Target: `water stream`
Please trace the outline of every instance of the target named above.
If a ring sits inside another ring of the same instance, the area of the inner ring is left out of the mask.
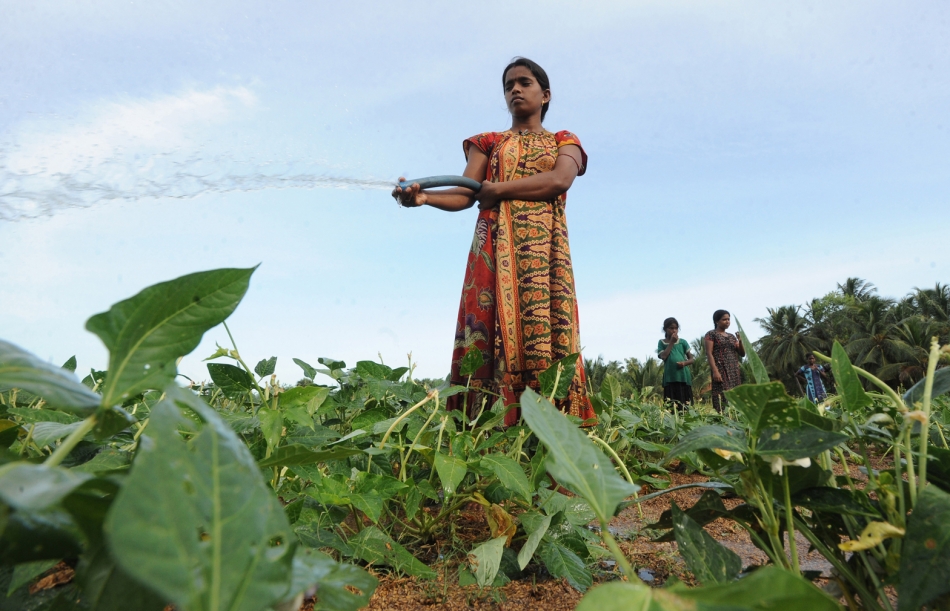
[[[374,178],[339,175],[319,164],[295,164],[233,160],[225,155],[208,159],[197,156],[185,157],[171,153],[129,157],[117,156],[106,159],[73,160],[66,164],[35,164],[28,166],[11,167],[10,158],[0,149],[0,221],[11,221],[48,216],[69,208],[84,208],[110,202],[127,202],[157,198],[192,198],[204,195],[295,188],[303,189],[326,188],[390,190],[395,181]],[[57,170],[50,165],[60,165]]]

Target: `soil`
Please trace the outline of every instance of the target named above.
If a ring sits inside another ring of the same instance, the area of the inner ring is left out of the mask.
[[[448,585],[442,579],[424,581],[399,576],[369,567],[380,581],[368,607],[368,611],[426,609],[451,611],[477,609],[504,611],[558,611],[575,609],[582,595],[563,580],[552,579],[543,569],[528,567],[529,578],[511,582],[502,587],[481,589],[474,585],[462,587],[457,584],[455,567],[448,571]],[[691,586],[697,584],[677,552],[676,542],[654,542],[650,540],[660,533],[651,527],[674,500],[680,508],[689,508],[700,498],[705,488],[691,488],[672,492],[625,509],[612,519],[610,527],[622,550],[642,579],[651,586],[662,586],[671,576]],[[754,546],[744,530],[730,521],[719,519],[704,526],[711,536],[740,556],[744,567],[766,564],[767,556]],[[471,548],[491,535],[480,505],[472,504],[460,512],[454,534],[458,544]],[[816,583],[820,586],[827,580],[831,566],[816,552],[808,553],[808,543],[799,533],[796,537],[802,570],[822,572]],[[71,582],[74,576],[73,568],[60,562],[30,585],[31,594]],[[619,574],[614,562],[605,559],[595,572],[595,583],[618,578]],[[671,486],[708,481],[704,476],[676,472],[675,462],[670,476]],[[436,565],[442,542],[438,542],[420,555],[421,559],[441,571]],[[858,487],[868,478],[856,465],[849,465],[849,474]],[[878,471],[891,467],[888,460],[872,456],[872,467]],[[741,503],[740,499],[723,498],[723,503],[730,509]],[[300,611],[313,611],[313,601],[306,601]],[[833,469],[836,475],[844,474],[844,468],[836,462]],[[641,494],[647,494],[651,491],[645,488]],[[171,606],[164,611],[174,611]]]

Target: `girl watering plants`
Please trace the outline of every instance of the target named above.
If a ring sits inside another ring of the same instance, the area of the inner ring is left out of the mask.
[[[515,58],[501,73],[506,103],[513,120],[509,130],[479,134],[462,142],[467,161],[464,176],[481,184],[475,188],[460,187],[437,191],[425,190],[417,182],[392,192],[401,205],[408,207],[430,206],[447,211],[462,211],[478,204],[479,212],[465,273],[452,360],[451,379],[454,384],[470,386],[472,392],[449,397],[448,409],[467,408],[471,417],[494,402],[493,394],[501,396],[507,406],[515,403],[526,386],[538,390],[538,375],[558,360],[580,351],[577,306],[565,215],[566,195],[575,178],[586,171],[587,157],[577,137],[569,131],[550,132],[541,126],[550,104],[551,94],[548,76],[538,64],[525,58]],[[562,412],[587,420],[595,418],[587,393],[582,360],[578,358],[572,370],[561,375],[573,376],[568,397],[556,401]],[[462,358],[472,346],[483,354],[483,365],[469,378],[460,374]],[[520,417],[516,410],[508,411],[504,424],[514,425]]]

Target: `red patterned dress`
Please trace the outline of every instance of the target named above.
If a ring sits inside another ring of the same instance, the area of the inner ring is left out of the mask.
[[[486,410],[496,401],[482,389],[502,396],[506,405],[516,403],[526,386],[538,390],[538,375],[561,358],[580,351],[578,314],[565,214],[566,193],[548,201],[504,200],[494,209],[480,211],[467,263],[453,351],[451,381],[464,386],[468,380],[459,373],[460,362],[466,351],[473,345],[482,352],[484,364],[471,378],[472,391],[448,398],[448,409],[461,409],[467,405],[470,416],[477,413],[485,400]],[[567,131],[522,134],[512,131],[488,132],[469,138],[463,144],[466,156],[473,145],[489,157],[486,179],[495,182],[515,180],[553,169],[561,146],[581,144],[575,135]],[[568,397],[557,402],[561,411],[588,420],[595,418],[587,393],[583,362],[578,358]],[[516,409],[507,412],[505,425],[517,424],[520,415]],[[582,148],[582,164],[577,175],[584,175],[588,159]]]

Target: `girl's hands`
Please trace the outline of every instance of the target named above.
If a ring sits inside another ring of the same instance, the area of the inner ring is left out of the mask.
[[[482,182],[481,190],[474,196],[479,203],[477,207],[481,210],[487,210],[497,207],[501,199],[498,192],[498,183],[494,183],[486,180]]]
[[[713,370],[712,372],[712,376],[714,382],[721,383],[723,382],[722,376],[718,370]]]
[[[675,364],[681,369],[685,367],[686,363],[685,361],[680,361]]]
[[[424,205],[427,201],[427,197],[426,193],[422,191],[418,183],[414,183],[404,190],[397,185],[392,192],[392,196],[396,199],[399,204],[404,207],[418,207]],[[405,177],[399,177],[400,182],[404,181]]]

